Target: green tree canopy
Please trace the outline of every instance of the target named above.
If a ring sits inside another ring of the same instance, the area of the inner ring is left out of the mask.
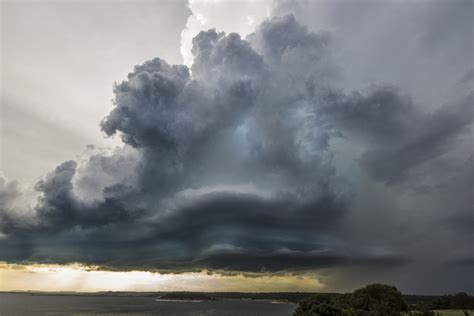
[[[332,316],[353,315],[350,313],[351,307],[350,309],[349,299],[347,295],[330,294],[320,294],[302,301],[295,312],[295,316]]]
[[[408,307],[403,299],[402,294],[396,287],[382,284],[372,284],[353,292],[351,303],[352,307],[357,315],[363,312],[363,315],[384,316],[399,315],[403,312],[408,311]]]
[[[301,302],[294,315],[297,316],[399,316],[404,312],[408,311],[408,307],[402,297],[402,293],[392,286],[380,284],[373,284],[357,290],[352,294],[341,295],[339,294],[321,294],[305,300]]]

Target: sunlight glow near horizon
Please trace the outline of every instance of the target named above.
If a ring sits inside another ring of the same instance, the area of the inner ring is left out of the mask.
[[[209,271],[161,274],[156,272],[140,271],[111,271],[101,270],[97,267],[78,264],[59,265],[41,264],[33,264],[27,265],[0,263],[0,291],[71,291],[84,292],[107,291],[211,291],[215,292],[224,291],[254,292],[279,291],[321,291],[325,286],[314,274],[302,275],[287,274],[275,275],[257,275],[247,276],[242,274],[226,275],[219,273],[210,273]]]

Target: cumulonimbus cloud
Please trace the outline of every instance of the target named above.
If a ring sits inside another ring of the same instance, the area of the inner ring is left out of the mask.
[[[194,63],[190,69],[182,65],[170,65],[162,59],[156,58],[134,68],[125,81],[115,85],[115,107],[101,123],[102,130],[109,136],[119,134],[125,146],[111,155],[95,155],[79,167],[75,161],[64,162],[36,185],[40,197],[30,220],[13,217],[9,202],[17,195],[14,185],[0,182],[1,249],[0,259],[13,261],[66,262],[76,261],[116,268],[167,269],[207,268],[246,271],[299,270],[348,264],[397,265],[411,261],[407,255],[387,246],[387,251],[372,252],[363,244],[350,246],[341,233],[340,224],[351,211],[353,192],[335,158],[334,140],[360,144],[363,153],[352,157],[372,181],[393,185],[401,184],[413,169],[446,153],[473,121],[472,94],[429,114],[423,113],[410,98],[390,85],[374,85],[365,90],[348,93],[332,85],[339,72],[330,54],[331,37],[330,33],[313,33],[297,22],[293,14],[268,19],[244,40],[237,33],[225,34],[212,29],[198,34],[193,41]],[[12,245],[20,245],[22,251],[11,252]],[[88,192],[88,186],[95,188],[95,193]]]

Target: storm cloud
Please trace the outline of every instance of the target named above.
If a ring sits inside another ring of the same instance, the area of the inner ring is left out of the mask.
[[[36,184],[37,203],[21,217],[12,202],[22,194],[15,182],[0,181],[0,260],[16,262],[81,262],[116,269],[140,269],[180,271],[198,269],[256,272],[301,271],[324,268],[373,267],[388,269],[410,265],[419,258],[404,238],[416,236],[416,228],[401,222],[401,208],[416,209],[425,202],[421,197],[407,207],[402,202],[404,194],[423,196],[450,192],[460,181],[441,181],[443,170],[452,177],[460,177],[463,163],[473,152],[468,147],[474,117],[472,92],[463,90],[458,96],[428,109],[416,98],[395,85],[377,82],[357,90],[341,88],[341,69],[332,47],[338,31],[311,31],[292,14],[277,15],[287,7],[283,6],[245,38],[236,33],[225,34],[214,29],[201,32],[193,39],[193,66],[171,65],[161,58],[155,58],[135,67],[126,80],[114,86],[114,108],[99,125],[107,136],[119,135],[124,145],[110,153],[95,153],[81,161],[66,161]],[[374,231],[391,222],[388,231],[399,225],[408,232],[400,238],[360,232],[365,218],[376,221],[386,217]],[[432,213],[437,220],[452,218],[449,228],[458,225],[456,219],[473,210],[464,194],[452,214]],[[371,202],[361,196],[358,186],[377,187]],[[383,189],[398,196],[361,211],[361,207],[383,199]],[[473,235],[466,231],[461,256],[470,250],[466,242]],[[427,229],[425,218],[412,224]],[[462,181],[471,184],[472,174]]]

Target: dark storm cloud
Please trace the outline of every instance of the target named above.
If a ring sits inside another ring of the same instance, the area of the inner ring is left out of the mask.
[[[184,66],[169,65],[163,60],[155,59],[135,68],[134,72],[128,75],[128,80],[115,87],[116,107],[102,123],[102,128],[109,136],[119,131],[127,144],[136,147],[149,147],[155,150],[167,150],[185,154],[189,150],[200,145],[215,132],[233,125],[238,119],[242,112],[251,107],[255,94],[253,80],[262,72],[263,62],[261,57],[254,52],[248,43],[240,39],[238,34],[225,35],[214,30],[199,33],[194,40],[193,51],[196,59],[193,68],[193,74],[196,79],[191,79],[188,68]]]
[[[193,40],[194,63],[191,69],[156,58],[134,68],[125,81],[115,85],[114,109],[101,123],[102,130],[109,136],[119,134],[125,145],[110,155],[97,154],[78,164],[73,161],[63,163],[36,185],[40,197],[32,218],[25,220],[14,217],[10,200],[18,198],[14,186],[0,182],[2,230],[0,258],[8,261],[71,262],[76,261],[121,269],[151,269],[180,270],[205,268],[259,272],[356,265],[384,267],[403,266],[413,257],[404,252],[405,245],[371,234],[381,227],[371,227],[358,234],[342,225],[346,219],[360,225],[353,204],[355,191],[348,178],[363,171],[364,180],[388,190],[410,183],[412,171],[427,168],[458,147],[458,141],[473,123],[473,94],[428,111],[399,89],[388,85],[376,84],[364,90],[349,93],[336,84],[339,68],[331,57],[332,36],[327,33],[315,33],[299,23],[292,14],[268,19],[245,39],[234,33],[227,34],[212,30],[199,33]],[[397,209],[384,210],[384,205],[377,205],[380,211],[371,213],[371,223],[386,223]],[[352,152],[344,147],[341,154],[333,144],[338,141],[359,147],[360,151]],[[24,245],[19,253],[10,250],[13,244]],[[344,158],[354,163],[346,167],[341,162]]]
[[[462,85],[468,85],[473,83],[474,81],[474,68],[469,70],[468,70],[462,77],[458,82],[457,84]]]
[[[411,100],[392,87],[384,86],[373,86],[365,93],[355,92],[348,96],[337,93],[330,93],[327,97],[327,105],[319,113],[327,117],[345,137],[363,139],[367,148],[361,159],[361,163],[375,179],[391,183],[396,182],[404,178],[410,170],[420,164],[425,163],[446,153],[456,144],[456,137],[468,130],[474,119],[474,92],[452,104],[448,104],[441,107],[432,114],[422,115]]]
[[[347,253],[327,253],[314,251],[312,252],[293,252],[285,253],[283,251],[279,253],[266,254],[261,252],[249,253],[220,253],[216,255],[206,257],[197,261],[204,266],[214,269],[225,270],[260,272],[272,272],[286,270],[312,269],[350,265],[357,266],[401,266],[409,263],[411,259],[401,256],[393,255],[379,256],[375,256],[365,253],[360,256],[353,256]]]
[[[321,58],[330,39],[327,33],[318,34],[309,32],[307,28],[296,21],[294,15],[286,15],[282,17],[276,17],[269,21],[265,21],[257,28],[256,32],[249,35],[249,39],[256,48],[258,52],[265,56],[266,61],[272,64],[283,64],[287,63],[296,57],[303,59],[301,62],[311,61],[313,63],[317,63]],[[306,64],[311,70],[311,64]],[[288,66],[296,66],[294,63]]]
[[[191,76],[186,66],[172,66],[157,58],[136,67],[126,80],[115,87],[115,108],[100,124],[107,135],[119,133],[125,143],[141,152],[136,164],[137,181],[122,178],[122,182],[96,180],[122,173],[113,165],[134,166],[125,153],[120,152],[108,157],[92,156],[78,174],[76,162],[64,162],[36,186],[41,198],[35,208],[36,222],[30,225],[25,233],[31,237],[42,231],[59,234],[62,240],[75,240],[80,251],[70,253],[63,244],[51,243],[47,233],[42,233],[40,245],[32,249],[30,256],[36,260],[83,261],[121,267],[141,266],[150,268],[197,267],[205,268],[210,259],[216,266],[222,253],[228,254],[229,249],[238,249],[243,259],[265,254],[270,261],[275,251],[290,250],[277,269],[298,268],[297,262],[318,265],[318,256],[312,255],[304,259],[290,260],[294,253],[299,257],[316,249],[327,249],[325,238],[338,242],[337,237],[326,236],[347,211],[345,190],[333,184],[333,167],[316,152],[311,127],[301,131],[299,124],[308,119],[297,107],[285,109],[286,104],[295,102],[300,92],[282,93],[280,85],[286,82],[282,73],[275,82],[267,80],[280,71],[272,45],[281,53],[289,71],[292,62],[302,58],[309,61],[321,52],[325,39],[309,32],[290,16],[267,21],[254,36],[273,56],[258,54],[250,43],[236,34],[228,35],[211,30],[198,34],[193,42],[194,63]],[[88,185],[104,192],[95,199],[84,197]],[[263,260],[254,260],[255,266],[241,265],[247,270],[257,271],[263,268]],[[135,253],[148,252],[136,260],[133,254],[120,253],[132,244]],[[279,38],[278,28],[290,30],[288,36]],[[97,251],[107,244],[114,254]],[[342,262],[346,255],[335,251]],[[272,114],[272,104],[280,109]],[[123,242],[111,242],[119,237]]]
[[[12,254],[2,251],[2,256],[14,261],[29,260],[40,262],[80,262],[92,264],[99,264],[112,269],[141,269],[183,271],[205,268],[223,270],[257,272],[269,272],[349,265],[368,265],[381,266],[402,265],[410,262],[408,258],[398,253],[376,252],[366,249],[347,249],[336,240],[326,235],[333,225],[336,225],[343,209],[339,201],[334,201],[328,197],[305,201],[291,195],[273,199],[264,198],[251,194],[219,193],[209,193],[198,198],[189,200],[163,216],[140,221],[135,226],[129,223],[112,225],[100,228],[96,227],[85,230],[62,231],[54,235],[33,233],[36,239],[32,241],[26,233],[24,239],[8,239],[5,245],[19,245],[23,251]]]
[[[128,75],[129,81],[121,83],[115,87],[116,101],[117,106],[102,123],[102,128],[109,136],[120,130],[124,142],[134,147],[151,146],[158,146],[163,147],[170,146],[175,143],[174,134],[169,128],[174,128],[172,118],[168,113],[178,106],[172,103],[181,92],[189,79],[189,72],[186,66],[171,66],[159,59],[155,59],[141,66],[137,66],[134,73]]]
[[[473,256],[470,254],[463,257],[454,259],[449,261],[450,264],[455,265],[461,267],[471,268],[474,267],[474,256]]]
[[[40,180],[36,185],[36,190],[41,194],[35,207],[36,217],[34,222],[28,223],[24,223],[18,230],[25,234],[34,233],[55,232],[70,229],[74,227],[79,227],[85,229],[91,227],[100,226],[123,221],[131,221],[140,211],[132,208],[126,209],[122,201],[127,195],[128,191],[119,184],[108,187],[104,191],[104,200],[90,204],[84,203],[78,200],[73,190],[72,180],[76,172],[77,163],[73,161],[67,161],[60,165],[44,179]]]
[[[15,219],[13,218],[14,214],[11,210],[13,208],[12,204],[13,204],[15,200],[21,196],[21,190],[18,182],[14,181],[10,181],[0,176],[0,230],[1,232],[10,230],[12,225],[15,225]]]
[[[372,83],[389,83],[397,85],[414,97],[428,103],[433,103],[435,107],[444,102],[446,97],[456,98],[457,91],[452,91],[453,84],[471,68],[474,45],[474,31],[472,24],[473,1],[467,0],[445,1],[441,0],[400,2],[401,1],[386,1],[362,0],[357,2],[324,0],[320,1],[303,0],[293,1],[280,0],[275,2],[273,10],[276,15],[292,13],[300,23],[306,25],[312,30],[331,29],[333,53],[344,73],[338,85],[352,89],[358,89]],[[467,94],[465,89],[461,95]],[[464,88],[472,89],[472,86]]]
[[[20,195],[19,183],[15,181],[9,181],[1,176],[0,181],[0,208],[3,208],[2,209],[6,207]]]
[[[388,180],[396,180],[406,175],[407,171],[416,166],[438,157],[449,151],[456,144],[456,138],[464,131],[468,131],[467,127],[473,122],[474,116],[474,93],[471,93],[469,96],[454,104],[445,105],[427,117],[420,120],[412,120],[411,124],[412,128],[407,136],[402,138],[399,145],[384,150],[369,152],[365,155],[364,165],[370,169],[371,173],[378,178],[384,178]],[[386,163],[394,157],[399,157],[395,163]]]

